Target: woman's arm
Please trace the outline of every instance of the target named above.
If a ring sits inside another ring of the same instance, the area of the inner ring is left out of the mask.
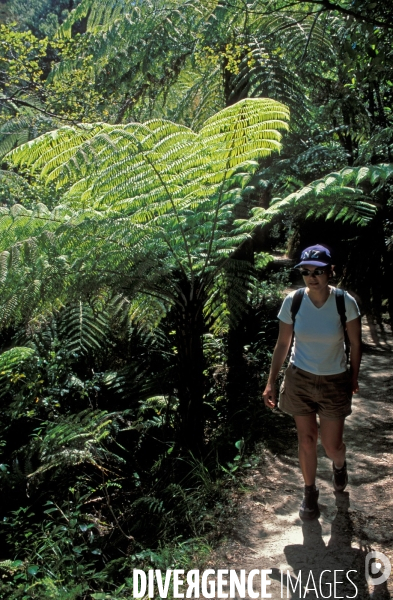
[[[264,402],[267,407],[273,409],[276,405],[276,398],[275,381],[288,353],[292,338],[293,328],[293,324],[287,324],[280,320],[279,323],[279,336],[273,353],[271,366],[269,376],[266,387],[263,393]]]
[[[352,390],[354,394],[359,391],[358,378],[362,352],[361,331],[361,322],[360,317],[346,323],[347,332],[350,343],[350,368],[352,379]]]

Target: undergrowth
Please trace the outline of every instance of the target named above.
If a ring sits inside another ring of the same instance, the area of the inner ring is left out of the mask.
[[[0,563],[0,599],[124,600],[132,598],[132,569],[180,569],[203,568],[207,563],[211,550],[228,532],[236,512],[235,490],[241,485],[242,473],[258,465],[259,457],[252,451],[256,443],[271,439],[272,423],[261,402],[261,393],[268,370],[275,336],[277,307],[281,299],[277,278],[270,283],[262,283],[256,292],[245,320],[246,334],[243,356],[246,378],[234,421],[228,408],[228,362],[226,337],[204,333],[205,378],[207,382],[205,398],[206,420],[204,453],[198,456],[177,446],[176,350],[171,334],[170,318],[154,336],[146,337],[132,330],[126,337],[117,323],[113,324],[103,304],[100,314],[96,306],[67,307],[29,331],[3,331],[3,351],[0,355],[0,391],[2,406],[0,414],[1,448],[0,481],[3,501],[0,534],[3,553]],[[76,328],[82,314],[83,330]]]

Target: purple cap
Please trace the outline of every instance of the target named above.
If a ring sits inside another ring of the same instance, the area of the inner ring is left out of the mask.
[[[326,247],[319,245],[315,245],[307,248],[302,251],[301,256],[301,262],[294,267],[296,268],[305,265],[322,266],[326,266],[331,265],[332,261],[331,253]]]

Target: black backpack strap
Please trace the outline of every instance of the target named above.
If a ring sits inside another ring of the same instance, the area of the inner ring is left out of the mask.
[[[344,290],[336,288],[336,294],[335,292],[337,310],[340,318],[344,333],[345,349],[346,354],[347,358],[347,363],[349,362],[350,348],[350,343],[346,327],[346,320],[347,322],[346,313],[345,303]]]
[[[342,289],[336,288],[336,294],[335,292],[337,310],[340,317],[342,326],[344,331],[346,330],[346,319],[347,321],[346,314],[344,292]]]
[[[295,293],[292,300],[291,311],[291,317],[293,322],[293,326],[295,323],[296,315],[298,312],[302,301],[304,296],[305,288],[299,288]]]

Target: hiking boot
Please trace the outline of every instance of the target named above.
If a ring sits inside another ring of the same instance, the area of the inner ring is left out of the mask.
[[[333,462],[333,485],[336,492],[344,491],[347,485],[348,481],[347,466],[345,461],[343,467],[337,470]]]
[[[299,515],[302,520],[312,520],[318,518],[320,515],[318,504],[319,490],[314,486],[305,486],[305,491],[303,500],[299,511]]]

